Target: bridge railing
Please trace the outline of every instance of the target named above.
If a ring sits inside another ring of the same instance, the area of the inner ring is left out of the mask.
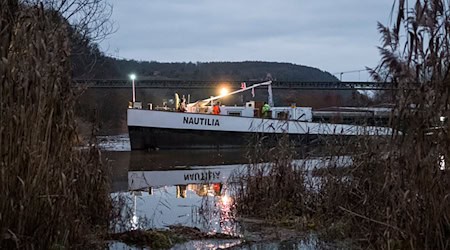
[[[307,89],[316,90],[320,89],[337,90],[347,90],[351,89],[364,90],[391,90],[393,87],[391,83],[387,82],[319,82],[289,81],[273,81],[272,86],[279,89]],[[247,87],[253,85],[251,84],[262,82],[260,81],[220,81],[220,82],[196,80],[135,80],[135,84],[136,88],[159,88],[182,89],[214,89],[225,84],[232,88],[240,88],[242,82],[246,82]],[[131,88],[131,80],[115,79],[96,79],[94,80],[76,80],[72,83],[74,87],[79,86],[90,88]]]

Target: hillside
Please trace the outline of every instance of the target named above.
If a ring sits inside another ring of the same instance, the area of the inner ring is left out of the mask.
[[[273,80],[286,81],[338,81],[338,79],[329,73],[316,68],[288,63],[252,61],[236,62],[200,62],[194,63],[190,62],[164,63],[152,61],[141,61],[117,59],[103,55],[95,45],[93,46],[80,46],[74,49],[75,52],[72,57],[74,78],[81,79],[126,79],[130,73],[134,73],[138,75],[140,79],[171,79],[194,80],[234,80],[238,81],[243,80],[265,80],[270,76]]]

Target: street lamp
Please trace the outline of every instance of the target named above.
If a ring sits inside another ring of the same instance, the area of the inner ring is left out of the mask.
[[[136,75],[134,74],[130,74],[130,76],[129,76],[132,81],[132,100],[134,104],[135,101],[135,84],[134,80],[136,79]]]

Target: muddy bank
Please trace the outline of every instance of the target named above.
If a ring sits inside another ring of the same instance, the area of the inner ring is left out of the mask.
[[[220,233],[206,233],[197,228],[186,227],[182,226],[169,226],[168,230],[157,230],[153,229],[145,230],[140,229],[119,233],[111,234],[105,239],[112,241],[119,241],[131,246],[144,247],[149,247],[152,249],[168,249],[185,242],[202,240],[227,240],[229,246],[241,244],[242,240],[241,237]]]
[[[273,221],[245,218],[239,218],[243,229],[242,235],[236,236],[220,233],[206,233],[197,228],[178,226],[171,226],[166,230],[136,230],[113,234],[109,235],[106,240],[113,242],[109,249],[131,249],[129,247],[159,249],[189,249],[193,248],[200,249],[248,249],[261,248],[265,249],[294,248],[320,249],[323,248],[344,249],[351,248],[351,242],[347,241],[332,242],[321,240],[317,232],[307,229],[299,230],[299,227],[305,225],[302,223],[278,223]]]

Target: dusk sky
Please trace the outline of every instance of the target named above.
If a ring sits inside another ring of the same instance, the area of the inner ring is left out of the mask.
[[[100,43],[103,51],[107,54],[121,58],[140,60],[166,62],[184,62],[243,61],[250,60],[280,62],[286,62],[315,67],[331,73],[364,69],[366,66],[375,67],[381,59],[377,48],[380,44],[380,35],[377,30],[377,20],[386,25],[389,21],[393,0],[323,0],[319,1],[293,0],[276,1],[272,0],[219,1],[215,0],[139,0],[127,1],[111,0],[114,10],[112,17],[118,31]],[[364,81],[369,80],[367,72],[343,74],[343,81],[358,80]]]

